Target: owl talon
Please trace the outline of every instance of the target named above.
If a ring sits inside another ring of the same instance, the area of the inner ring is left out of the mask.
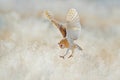
[[[73,57],[73,55],[71,55],[67,58],[69,58]]]
[[[82,51],[83,50],[80,46],[79,49],[80,50]]]
[[[59,57],[64,59],[64,56],[61,56]]]
[[[77,48],[82,51],[83,50],[80,46],[76,44]]]

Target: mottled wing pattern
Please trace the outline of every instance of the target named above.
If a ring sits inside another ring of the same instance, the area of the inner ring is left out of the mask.
[[[59,29],[63,37],[66,37],[66,28],[56,20],[54,18],[51,12],[50,11],[46,11],[45,14],[49,21],[51,21],[53,25]]]
[[[53,18],[54,20],[53,14],[49,11],[45,11],[45,15],[47,18],[47,19],[51,21]]]
[[[68,24],[69,25],[66,27],[70,28],[68,27],[73,28],[80,28],[81,27],[79,17],[78,11],[77,13],[76,9],[72,8],[70,9],[69,10],[66,16],[66,20]]]

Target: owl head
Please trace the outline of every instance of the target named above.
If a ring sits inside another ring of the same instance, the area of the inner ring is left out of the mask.
[[[66,39],[62,39],[58,44],[61,49],[68,48],[69,46],[68,40],[65,38]]]

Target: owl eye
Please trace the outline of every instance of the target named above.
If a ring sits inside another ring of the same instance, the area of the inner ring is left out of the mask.
[[[60,47],[60,48],[64,48],[65,47],[64,44],[62,44],[58,43]]]
[[[63,47],[63,44],[59,45],[62,47]]]

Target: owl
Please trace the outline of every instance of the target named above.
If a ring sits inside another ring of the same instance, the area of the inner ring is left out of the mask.
[[[66,53],[64,55],[60,56],[60,57],[64,59],[65,57],[69,52],[71,49],[71,53],[68,58],[73,57],[74,50],[77,48],[77,49],[82,50],[82,49],[79,45],[74,42],[76,40],[79,38],[81,31],[81,26],[80,22],[79,18],[80,20],[78,12],[77,13],[76,9],[72,8],[68,10],[66,17],[66,22],[63,24],[59,22],[54,18],[53,14],[49,11],[45,11],[45,15],[50,22],[57,28],[58,28],[58,29],[62,35],[63,39],[61,40],[60,41],[58,44],[61,49],[67,48]]]

